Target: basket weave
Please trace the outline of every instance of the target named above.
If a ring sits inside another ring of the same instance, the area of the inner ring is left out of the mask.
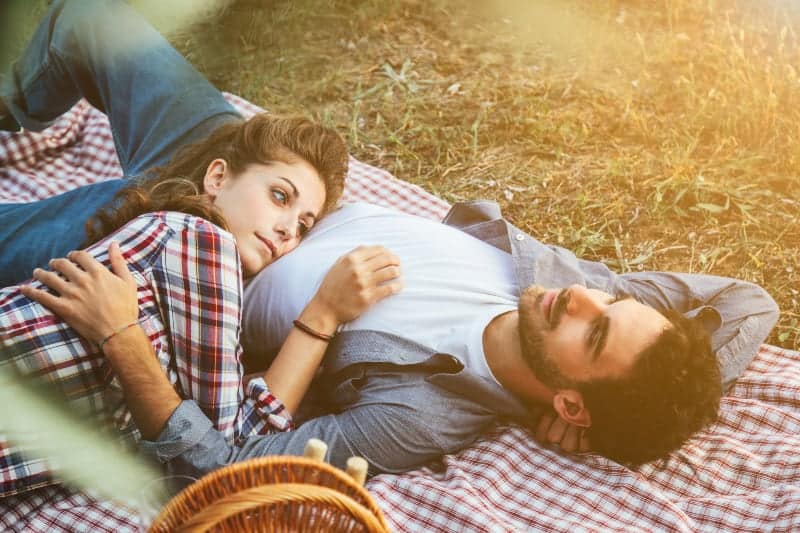
[[[302,457],[288,456],[274,456],[254,459],[230,465],[209,474],[184,489],[169,501],[151,526],[151,532],[211,531],[226,532],[284,531],[387,532],[388,526],[379,508],[367,491],[342,471],[326,463]]]

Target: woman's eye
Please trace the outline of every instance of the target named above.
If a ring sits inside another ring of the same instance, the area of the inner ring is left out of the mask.
[[[307,224],[303,222],[299,222],[298,225],[298,234],[301,238],[307,234],[310,230],[310,226]]]
[[[272,189],[271,192],[273,197],[277,201],[282,205],[285,205],[288,201],[288,195],[280,189]]]

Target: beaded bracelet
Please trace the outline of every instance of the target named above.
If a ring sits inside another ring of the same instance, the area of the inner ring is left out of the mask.
[[[138,320],[137,320],[113,332],[109,335],[100,341],[98,345],[101,353],[104,345],[111,339],[115,336],[125,331],[126,330],[139,324]]]
[[[335,335],[330,335],[319,332],[313,329],[302,322],[298,319],[293,321],[293,325],[302,331],[320,340],[327,342],[331,341]]]

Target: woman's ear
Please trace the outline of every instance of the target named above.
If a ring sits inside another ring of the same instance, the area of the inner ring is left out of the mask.
[[[227,162],[223,159],[218,158],[211,161],[206,171],[203,183],[204,187],[204,191],[211,199],[216,198],[217,195],[222,188],[227,178]]]
[[[553,400],[553,406],[555,410],[561,418],[573,425],[586,428],[591,426],[591,417],[589,412],[584,404],[582,394],[576,390],[568,389],[556,391]]]

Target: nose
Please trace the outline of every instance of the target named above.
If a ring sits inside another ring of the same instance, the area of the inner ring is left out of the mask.
[[[286,215],[277,219],[274,226],[274,230],[281,240],[282,241],[288,241],[295,237],[296,233],[296,229],[298,222],[297,218],[287,213]]]
[[[287,241],[290,235],[288,228],[286,224],[279,222],[275,224],[274,230],[277,235],[281,241]]]
[[[569,297],[566,309],[568,313],[575,316],[584,315],[591,318],[604,311],[606,304],[598,295],[594,294],[584,286],[576,284],[568,287]]]

